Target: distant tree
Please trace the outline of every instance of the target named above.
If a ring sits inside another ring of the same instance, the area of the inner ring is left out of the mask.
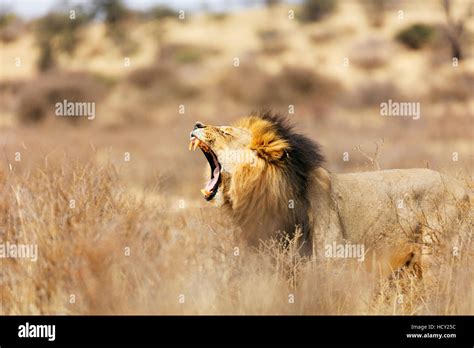
[[[282,1],[280,0],[265,0],[265,5],[268,7],[272,7],[279,4]]]
[[[145,14],[145,18],[153,19],[154,20],[158,20],[166,18],[177,18],[178,16],[178,12],[166,6],[160,5],[152,7],[150,9],[146,10]]]
[[[102,17],[107,25],[114,25],[128,17],[130,12],[124,4],[122,0],[99,0],[95,1],[92,7],[92,11],[95,17]]]
[[[128,35],[127,35],[126,20],[132,17],[132,12],[127,8],[122,0],[96,0],[91,7],[91,13],[94,18],[103,19],[107,29],[107,35],[114,41],[116,45],[120,45],[121,50],[125,53],[130,53],[136,49],[136,43],[132,41]]]
[[[0,8],[0,42],[12,42],[18,39],[21,35],[21,34],[25,27],[23,20],[12,12],[8,7],[3,7],[5,8]]]
[[[88,22],[90,18],[81,7],[77,7],[72,10],[57,12],[52,12],[39,19],[34,23],[35,29],[35,35],[36,43],[39,49],[39,58],[37,63],[38,67],[42,72],[55,66],[55,49],[60,50],[70,55],[73,54],[77,45],[80,40],[79,33],[79,29]],[[69,11],[74,11],[73,14]]]
[[[461,37],[465,29],[465,23],[473,14],[473,3],[467,0],[467,8],[463,12],[463,16],[456,19],[453,17],[452,10],[452,0],[442,0],[442,4],[444,9],[446,20],[445,31],[451,47],[452,56],[459,60],[463,59],[463,51],[461,45]]]
[[[334,12],[337,6],[337,0],[304,0],[301,9],[299,16],[300,20],[308,22],[313,21],[318,21],[324,18],[330,14]]]

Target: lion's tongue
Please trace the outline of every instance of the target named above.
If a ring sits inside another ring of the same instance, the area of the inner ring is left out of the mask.
[[[217,182],[219,178],[220,172],[220,167],[218,166],[214,169],[213,176],[206,185],[205,190],[209,191],[209,192],[213,189]]]

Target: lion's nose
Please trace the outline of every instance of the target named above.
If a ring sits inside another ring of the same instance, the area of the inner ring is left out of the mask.
[[[199,121],[195,123],[193,130],[199,129],[200,128],[204,128],[205,126],[204,124]]]

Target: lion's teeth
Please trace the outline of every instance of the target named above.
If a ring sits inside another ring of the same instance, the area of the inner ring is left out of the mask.
[[[189,144],[189,147],[188,148],[190,152],[193,146],[193,140],[191,140]]]
[[[211,193],[205,189],[201,189],[201,193],[206,197],[208,197]]]
[[[198,140],[197,138],[194,142],[194,145],[193,150],[195,151],[198,146],[200,142],[199,138]]]

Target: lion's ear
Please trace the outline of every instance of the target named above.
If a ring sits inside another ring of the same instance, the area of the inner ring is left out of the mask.
[[[283,158],[289,146],[288,142],[280,138],[276,135],[274,131],[270,130],[266,130],[266,131],[259,134],[254,134],[252,141],[251,148],[256,151],[257,155],[262,158],[269,162],[277,161]]]

